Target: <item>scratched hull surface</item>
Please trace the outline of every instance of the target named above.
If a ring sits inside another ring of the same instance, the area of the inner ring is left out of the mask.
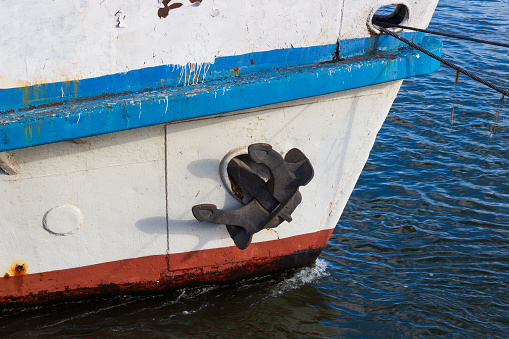
[[[395,2],[386,0],[328,1],[285,0],[276,2],[268,0],[257,1],[205,0],[198,1],[120,0],[98,2],[94,1],[41,1],[27,6],[14,0],[2,1],[0,11],[0,44],[5,52],[0,57],[0,89],[91,78],[164,65],[172,65],[183,68],[190,63],[198,65],[214,63],[216,57],[220,57],[282,49],[335,44],[339,38],[343,40],[368,37],[370,33],[366,23],[372,11],[377,8]],[[411,6],[409,22],[417,26],[427,26],[438,1],[412,1],[411,5],[405,1],[396,1]],[[167,15],[160,12],[167,8]]]
[[[2,72],[0,96],[21,99],[0,104],[5,114],[1,117],[0,188],[0,304],[49,302],[55,300],[101,294],[169,289],[189,284],[219,282],[311,263],[327,242],[349,198],[404,77],[432,72],[437,66],[420,55],[407,52],[370,57],[374,50],[366,21],[377,7],[391,3],[383,1],[339,2],[327,7],[324,3],[293,2],[290,11],[278,15],[271,1],[259,6],[205,0],[178,6],[166,1],[153,4],[135,1],[94,6],[82,1],[79,8],[60,2],[55,7],[55,19],[65,23],[65,37],[49,28],[41,39],[46,51],[33,47],[29,55],[21,44],[0,61]],[[303,201],[292,214],[292,221],[256,233],[246,251],[236,248],[225,226],[198,222],[190,212],[193,205],[211,203],[222,209],[238,208],[224,164],[255,143],[268,143],[282,155],[297,146],[309,159],[315,171],[314,179],[300,190]],[[400,3],[410,6],[408,21],[426,27],[436,3]],[[278,30],[288,26],[297,27],[286,34],[271,34],[261,43],[262,32],[251,33],[262,16],[269,24],[264,28]],[[155,87],[148,76],[161,72],[184,75]],[[179,38],[166,33],[176,27],[194,23],[201,14],[204,24],[189,27]],[[366,56],[360,61],[337,60],[336,44],[338,37],[346,42],[339,56]],[[207,38],[233,27],[243,27],[224,41]],[[312,24],[296,13],[303,12],[322,18]],[[286,57],[306,59],[311,65],[292,64]],[[398,49],[385,40],[377,45],[380,50]],[[6,45],[26,36],[3,35]],[[151,49],[128,49],[141,40]],[[212,68],[222,75],[208,80]],[[286,53],[287,45],[304,48]],[[68,19],[71,12],[83,25]],[[115,84],[123,90],[115,91],[110,85]],[[48,59],[45,53],[59,52]],[[170,43],[181,48],[166,49]],[[232,67],[246,61],[248,66]],[[210,32],[202,28],[210,22]]]

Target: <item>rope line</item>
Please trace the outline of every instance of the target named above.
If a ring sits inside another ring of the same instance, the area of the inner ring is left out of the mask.
[[[405,43],[411,47],[418,50],[423,53],[437,60],[443,64],[458,71],[459,72],[500,93],[505,96],[509,96],[509,92],[483,79],[460,67],[438,56],[414,43],[385,28],[381,26],[377,26],[378,29],[386,34],[390,35],[399,40]]]
[[[458,35],[440,32],[438,31],[429,30],[394,24],[382,21],[374,20],[373,19],[373,23],[379,26],[387,28],[388,27],[393,27],[405,29],[437,35],[448,37],[476,42],[486,44],[502,47],[509,48],[509,44],[502,43],[490,41],[474,38]]]

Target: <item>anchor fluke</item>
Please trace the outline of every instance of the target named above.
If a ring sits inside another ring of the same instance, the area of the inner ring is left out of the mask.
[[[248,149],[248,157],[243,155],[233,158],[228,165],[227,171],[233,186],[237,187],[239,196],[235,194],[237,199],[242,200],[245,205],[237,209],[229,210],[217,209],[216,205],[208,204],[195,205],[192,209],[193,216],[199,221],[225,225],[236,246],[240,249],[246,249],[251,242],[253,235],[265,228],[273,228],[285,221],[289,222],[293,221],[291,215],[303,199],[298,187],[308,184],[313,177],[314,173],[311,163],[300,150],[295,148],[289,151],[284,158],[268,144],[259,143],[250,145]],[[268,179],[261,173],[270,173]],[[243,197],[250,197],[249,201],[244,202]]]

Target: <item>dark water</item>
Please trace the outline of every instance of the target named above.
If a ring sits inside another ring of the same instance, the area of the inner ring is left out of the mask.
[[[272,337],[471,337],[508,338],[509,331],[509,112],[501,115],[492,138],[490,128],[493,124],[500,95],[461,76],[457,91],[454,125],[450,133],[450,119],[455,71],[443,68],[437,73],[405,82],[382,130],[369,160],[332,238],[315,266],[280,275],[253,279],[230,286],[187,289],[162,296],[122,297],[40,308],[0,312],[0,333],[12,336],[71,337]],[[509,0],[462,1],[442,0],[431,24],[432,28],[509,43]],[[509,50],[444,39],[444,56],[509,89]]]

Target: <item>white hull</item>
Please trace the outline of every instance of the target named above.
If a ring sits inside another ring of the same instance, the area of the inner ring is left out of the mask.
[[[297,145],[309,158],[315,170],[315,178],[306,186],[301,188],[303,200],[292,216],[294,221],[254,234],[253,243],[272,240],[334,228],[368,157],[376,136],[398,91],[401,81],[264,107],[215,118],[158,126],[88,138],[79,143],[71,141],[8,152],[19,170],[17,175],[0,175],[0,190],[7,193],[10,203],[0,205],[0,221],[4,235],[0,249],[0,267],[7,273],[15,260],[26,262],[29,273],[52,271],[144,256],[179,253],[215,248],[235,246],[224,226],[198,222],[191,213],[191,206],[203,203],[215,203],[219,208],[232,209],[242,206],[225,188],[220,171],[220,163],[226,154],[258,142],[267,142],[283,153]],[[63,205],[72,216],[75,207],[82,211],[83,219],[55,221],[52,226],[54,234],[43,228],[43,217],[54,208]]]

